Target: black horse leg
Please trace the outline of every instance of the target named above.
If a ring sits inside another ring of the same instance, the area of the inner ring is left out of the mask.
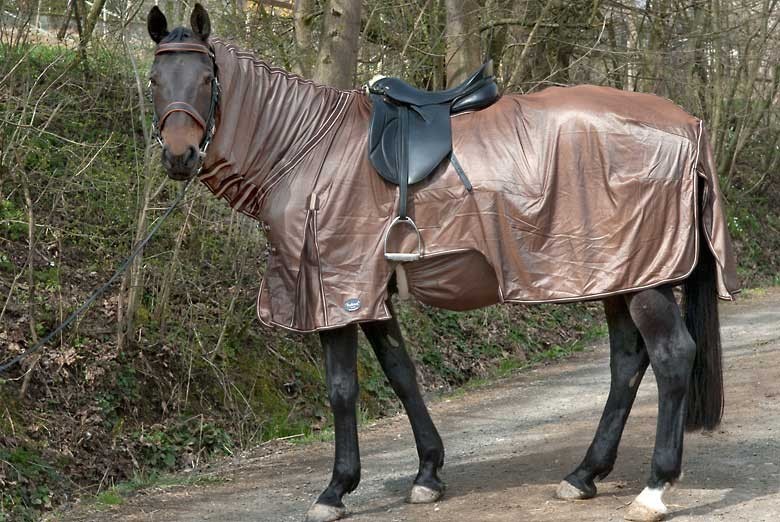
[[[660,520],[667,511],[662,496],[666,489],[678,479],[681,473],[684,431],[686,418],[687,397],[696,351],[696,345],[685,325],[671,288],[664,287],[658,289],[646,290],[629,297],[629,311],[645,342],[658,387],[658,414],[655,447],[652,459],[651,474],[647,486],[634,501],[625,516],[630,520]]]
[[[327,387],[331,406],[334,416],[335,438],[335,458],[332,477],[329,485],[309,510],[306,517],[306,522],[327,522],[336,520],[346,515],[346,509],[342,501],[343,496],[356,488],[360,480],[360,463],[357,428],[356,406],[358,395],[357,358],[357,329],[355,325],[349,325],[338,329],[321,332],[320,335],[325,357]]]
[[[409,499],[411,503],[425,503],[437,501],[443,493],[444,485],[437,475],[444,461],[444,450],[442,441],[425,405],[417,384],[415,367],[406,350],[399,325],[394,314],[390,320],[365,323],[361,325],[392,387],[404,406],[413,431],[419,457],[419,469]]]
[[[643,340],[631,317],[624,296],[619,296],[606,299],[604,305],[609,331],[611,380],[610,391],[597,431],[583,461],[560,485],[557,492],[557,497],[568,500],[578,500],[590,498],[596,495],[595,479],[602,479],[611,472],[616,459],[619,443],[639,386],[649,362]]]

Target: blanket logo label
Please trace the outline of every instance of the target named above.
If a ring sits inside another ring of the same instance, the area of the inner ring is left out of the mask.
[[[352,298],[347,300],[344,304],[344,309],[348,312],[354,312],[358,310],[361,306],[361,301],[357,298]]]

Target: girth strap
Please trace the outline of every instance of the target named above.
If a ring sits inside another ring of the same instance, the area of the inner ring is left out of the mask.
[[[456,157],[454,151],[451,151],[449,158],[451,164],[452,164],[464,186],[468,192],[472,192],[473,187],[470,182],[463,169]]]

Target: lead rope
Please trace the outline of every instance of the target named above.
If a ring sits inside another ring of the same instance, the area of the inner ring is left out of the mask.
[[[173,203],[151,228],[147,236],[140,242],[136,246],[129,256],[128,256],[109,280],[101,287],[97,290],[75,311],[56,328],[31,348],[0,365],[0,375],[7,370],[38,351],[48,342],[59,333],[64,330],[116,281],[117,278],[124,273],[132,261],[141,251],[160,227],[182,200],[186,191],[197,177],[195,176],[182,186],[179,193]]]

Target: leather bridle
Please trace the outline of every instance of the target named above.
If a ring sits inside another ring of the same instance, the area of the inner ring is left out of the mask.
[[[212,61],[213,73],[211,84],[211,97],[208,117],[204,119],[197,109],[187,102],[181,101],[173,101],[166,106],[162,117],[158,119],[155,110],[153,117],[153,134],[160,145],[164,145],[161,138],[161,132],[169,116],[176,112],[183,112],[193,119],[204,132],[203,138],[199,144],[198,173],[202,167],[207,149],[214,136],[216,123],[216,110],[219,102],[220,90],[214,53],[209,47],[200,44],[179,42],[159,44],[154,55],[181,52],[194,52],[208,55]]]

